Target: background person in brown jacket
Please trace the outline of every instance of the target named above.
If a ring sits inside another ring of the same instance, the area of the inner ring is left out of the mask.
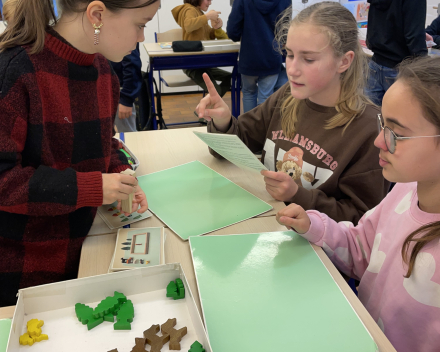
[[[229,39],[227,35],[221,28],[223,23],[219,16],[221,12],[213,10],[207,11],[211,4],[211,0],[184,0],[184,4],[176,7],[172,10],[173,17],[183,30],[183,40],[201,40]],[[200,68],[198,69],[189,69],[183,70],[185,74],[197,83],[204,91],[208,91],[202,76],[205,71],[207,73],[219,94],[222,98],[231,87],[231,73],[217,68]],[[212,28],[208,23],[211,20]],[[221,81],[220,85],[215,81]],[[203,60],[202,56],[199,60]]]

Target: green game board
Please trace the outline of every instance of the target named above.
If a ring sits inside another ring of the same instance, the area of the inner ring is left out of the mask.
[[[202,235],[259,215],[272,209],[269,205],[200,162],[196,161],[147,175],[138,177],[139,183],[146,194],[150,210],[183,239],[187,240],[190,236]]]
[[[7,345],[9,337],[11,326],[11,319],[0,319],[0,352],[5,352],[6,350]]]
[[[190,237],[190,243],[196,276],[207,332],[213,351],[241,352],[245,351],[260,352],[274,351],[327,352],[373,352],[377,350],[376,344],[313,249],[307,241],[292,231],[241,235]]]

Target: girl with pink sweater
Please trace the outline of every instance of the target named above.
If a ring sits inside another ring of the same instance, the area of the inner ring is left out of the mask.
[[[378,114],[378,125],[380,132],[374,143],[380,149],[379,156],[384,178],[397,184],[382,202],[363,216],[356,227],[350,222],[335,222],[326,215],[314,210],[304,211],[299,205],[291,204],[277,214],[278,222],[294,230],[311,242],[322,247],[334,264],[349,276],[360,280],[359,298],[398,352],[429,352],[440,351],[440,113],[440,58],[424,57],[401,65],[397,80],[386,93],[383,100],[382,114]]]

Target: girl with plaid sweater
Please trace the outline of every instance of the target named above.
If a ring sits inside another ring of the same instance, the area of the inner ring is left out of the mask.
[[[148,207],[145,195],[134,177],[119,173],[130,167],[126,158],[119,150],[119,142],[113,138],[114,119],[119,100],[119,82],[108,61],[120,61],[144,39],[144,26],[155,14],[159,5],[158,0],[59,0],[62,16],[56,20],[50,0],[28,0],[18,2],[14,15],[14,20],[0,37],[0,306],[14,305],[18,288],[76,278],[82,244],[92,224],[98,206],[128,199],[129,193],[134,193],[133,210],[143,213]]]

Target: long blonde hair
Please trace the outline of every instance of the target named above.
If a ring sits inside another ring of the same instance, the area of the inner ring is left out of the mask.
[[[422,109],[424,118],[435,126],[439,134],[440,131],[440,58],[421,57],[414,59],[409,59],[403,62],[399,66],[399,74],[397,79],[405,84],[419,103]],[[440,239],[440,221],[429,223],[412,232],[405,240],[401,251],[404,263],[408,264],[408,269],[405,277],[409,278],[413,272],[417,256],[424,246],[433,241]]]
[[[11,21],[11,19],[15,16],[13,15],[18,2],[18,0],[7,0],[3,5],[3,18],[8,24],[9,25]]]
[[[54,12],[52,0],[17,0],[16,6],[14,10],[13,21],[0,36],[0,52],[6,49],[22,45],[31,45],[30,54],[40,53],[43,49],[47,29],[58,22]],[[101,0],[108,10],[116,13],[122,9],[131,9],[140,8],[151,5],[159,0]],[[85,12],[91,0],[59,0],[59,6],[63,14],[77,13],[81,13]]]
[[[310,6],[303,10],[292,20],[292,8],[287,9],[277,24],[277,35],[278,47],[283,48],[286,41],[288,29],[295,25],[310,23],[320,28],[328,36],[329,44],[333,50],[336,57],[340,57],[349,51],[353,51],[355,55],[351,66],[340,75],[341,88],[340,95],[335,107],[337,111],[336,115],[327,120],[326,129],[332,129],[340,126],[344,126],[342,134],[354,118],[364,112],[366,105],[370,102],[363,92],[367,76],[368,69],[367,60],[358,39],[358,29],[356,20],[348,9],[338,3],[332,2],[321,2]],[[288,91],[281,105],[282,127],[285,134],[290,138],[294,136],[300,108],[304,104],[304,100],[293,98]]]

